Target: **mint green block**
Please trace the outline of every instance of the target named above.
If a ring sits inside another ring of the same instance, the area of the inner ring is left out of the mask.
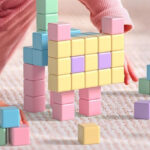
[[[58,0],[36,0],[36,5],[37,13],[44,14],[58,13]]]
[[[150,81],[145,78],[140,78],[139,81],[139,93],[143,94],[147,94],[150,95]]]
[[[58,14],[49,14],[45,15],[41,14],[37,14],[37,30],[39,31],[40,30],[47,31],[48,29],[48,23],[54,23],[58,22]]]
[[[7,129],[5,128],[0,128],[0,146],[3,146],[7,144]]]

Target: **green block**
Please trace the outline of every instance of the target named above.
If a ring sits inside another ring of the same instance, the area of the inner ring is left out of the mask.
[[[150,95],[150,81],[145,78],[140,78],[139,81],[139,93],[143,94],[147,94]]]
[[[41,14],[37,14],[37,30],[39,31],[40,30],[47,31],[48,27],[48,23],[54,23],[58,22],[58,14],[49,14],[45,15]]]
[[[6,145],[7,143],[7,129],[5,128],[0,128],[0,146]]]
[[[37,13],[45,14],[58,13],[58,0],[36,0],[36,5]]]

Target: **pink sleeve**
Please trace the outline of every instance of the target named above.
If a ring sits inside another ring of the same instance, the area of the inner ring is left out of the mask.
[[[121,0],[80,0],[87,8],[90,12],[90,14],[91,20],[96,27],[97,27],[100,32],[101,32],[101,20],[103,16],[112,16],[123,17],[125,19],[125,23],[124,28],[125,32],[126,32],[132,29],[133,27],[133,25],[127,10],[122,6]]]

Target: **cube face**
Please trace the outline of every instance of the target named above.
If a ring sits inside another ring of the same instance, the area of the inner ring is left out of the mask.
[[[31,47],[24,47],[23,50],[23,57],[24,63],[31,64],[33,64],[33,48]]]
[[[71,28],[71,36],[78,34],[82,33],[81,32],[80,29]]]
[[[7,129],[5,128],[0,128],[0,146],[3,146],[7,144]]]
[[[124,68],[123,67],[119,67],[117,68],[112,68],[112,83],[123,83],[124,81]]]
[[[123,50],[124,48],[124,34],[121,34],[117,35],[112,35],[112,51]]]
[[[150,65],[147,65],[147,79],[150,80]]]
[[[124,66],[124,51],[116,51],[112,52],[112,67],[120,67]]]
[[[139,93],[144,94],[150,94],[150,81],[145,78],[140,78],[139,81]]]
[[[99,70],[99,86],[107,85],[111,84],[111,69],[106,69],[102,70]]]

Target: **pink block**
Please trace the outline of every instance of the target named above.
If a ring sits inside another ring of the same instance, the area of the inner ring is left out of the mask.
[[[28,80],[24,80],[24,95],[33,96],[41,96],[45,95],[45,80],[38,80],[34,81]]]
[[[46,99],[45,96],[32,97],[28,96],[24,96],[24,109],[25,111],[34,113],[39,112],[43,112],[45,109],[45,103]]]
[[[102,32],[106,34],[120,34],[124,33],[124,19],[122,18],[116,17],[106,16],[102,18]]]
[[[24,79],[33,80],[38,80],[46,78],[45,77],[45,67],[41,66],[37,66],[28,64],[24,64]]]
[[[67,120],[73,120],[75,116],[75,111],[74,104],[67,104],[63,105],[57,104],[53,104],[53,108],[52,115],[54,119],[62,121]]]
[[[29,145],[30,143],[30,130],[28,125],[24,124],[23,123],[20,127],[14,128],[10,128],[9,131],[10,138],[9,136],[10,142],[10,144],[14,146],[16,146]]]
[[[81,89],[79,91],[79,96],[81,99],[90,100],[88,101],[95,99],[100,99],[101,97],[101,88],[99,87],[93,87],[95,88],[91,88]]]
[[[88,101],[81,99],[79,101],[79,113],[86,116],[93,116],[101,114],[101,101],[99,99],[97,100]]]
[[[50,91],[50,106],[52,107],[54,103],[54,92]]]
[[[49,23],[48,26],[48,40],[56,41],[60,41],[69,40],[71,39],[71,28],[70,24],[62,23]]]

